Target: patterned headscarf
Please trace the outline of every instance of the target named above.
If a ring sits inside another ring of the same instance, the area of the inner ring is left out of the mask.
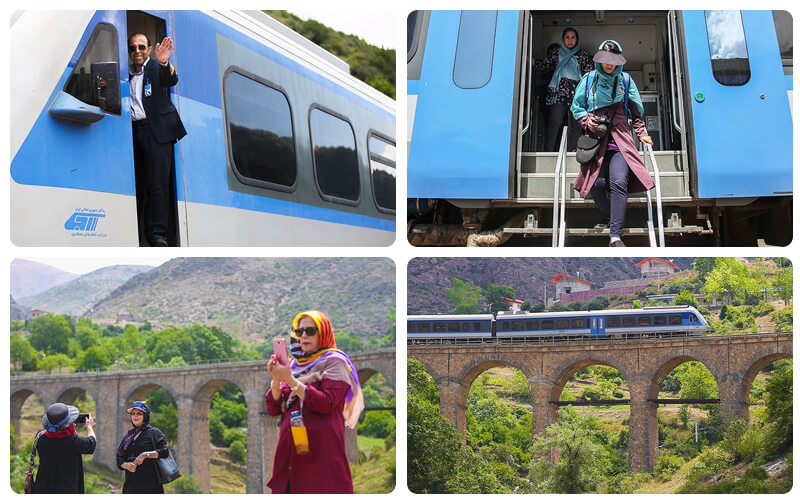
[[[322,311],[304,311],[297,315],[292,322],[292,329],[290,350],[294,358],[289,365],[294,377],[305,384],[317,382],[324,379],[345,381],[349,386],[345,399],[343,413],[346,424],[351,428],[355,428],[360,414],[364,407],[364,402],[357,371],[347,355],[336,348],[332,325],[328,317]],[[311,353],[304,353],[300,346],[299,339],[294,332],[303,317],[309,317],[314,323],[317,328],[320,341],[318,349]],[[292,395],[286,403],[286,409],[290,407],[296,397]]]

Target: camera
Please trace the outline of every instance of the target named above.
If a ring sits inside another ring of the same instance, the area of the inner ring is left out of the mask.
[[[89,419],[90,415],[91,414],[79,414],[79,415],[75,422],[77,424],[85,424],[88,417]]]
[[[595,133],[598,138],[603,138],[608,132],[611,125],[611,121],[608,117],[604,116],[597,116],[593,118],[597,124],[597,128]]]

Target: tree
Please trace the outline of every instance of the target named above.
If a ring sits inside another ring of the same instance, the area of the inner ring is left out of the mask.
[[[68,353],[69,345],[69,341],[72,331],[66,318],[62,316],[47,315],[32,319],[28,323],[28,329],[30,333],[28,339],[31,344],[34,348],[47,354],[60,353]]]
[[[680,382],[681,387],[679,393],[681,398],[688,399],[710,399],[719,397],[719,393],[715,379],[709,370],[702,364],[698,362],[688,362],[685,370],[677,376]]]
[[[707,274],[714,268],[715,262],[715,257],[700,257],[695,259],[694,263],[694,267],[695,271],[697,271],[699,279],[704,280]]]
[[[79,323],[76,328],[75,337],[82,350],[86,350],[90,347],[98,344],[100,340],[100,332],[84,324]]]
[[[19,332],[15,332],[10,337],[10,357],[15,369],[21,369],[23,365],[31,362],[36,356],[36,351],[27,339],[23,338]]]
[[[241,441],[237,440],[232,442],[229,451],[229,455],[232,462],[236,464],[245,465],[247,456],[246,447]]]
[[[546,493],[579,493],[593,491],[602,480],[610,466],[610,455],[606,448],[596,438],[594,431],[594,417],[582,416],[572,407],[560,408],[558,422],[547,427],[545,435],[535,437],[531,451],[536,458],[532,461],[531,474],[534,491]],[[551,452],[554,448],[558,450],[560,456],[555,464],[551,460]]]
[[[757,284],[750,274],[749,270],[746,265],[740,262],[736,258],[730,257],[716,257],[714,267],[706,277],[706,292],[717,297],[725,299],[729,305],[733,298],[745,299],[751,291],[758,288]]]
[[[481,288],[477,286],[473,288],[467,283],[456,278],[453,278],[453,288],[446,288],[447,301],[455,306],[454,314],[475,314],[479,313],[478,302],[482,292]]]
[[[787,363],[773,372],[766,385],[766,399],[767,421],[774,423],[770,433],[770,442],[776,446],[775,452],[792,448],[793,418],[793,371],[791,363]]]
[[[486,291],[485,300],[487,304],[491,304],[490,311],[494,313],[501,311],[509,310],[509,305],[503,298],[516,299],[516,294],[513,288],[503,285],[489,284]]]
[[[693,293],[689,290],[683,290],[676,295],[674,300],[675,305],[688,305],[696,308],[699,305]]]
[[[439,407],[432,404],[418,394],[409,390],[408,397],[407,448],[408,479],[407,483],[410,490],[415,493],[445,493],[447,483],[457,470],[462,444],[454,425],[440,414]]]
[[[684,404],[680,406],[678,413],[678,418],[684,428],[688,428],[688,423],[691,415],[689,405]]]
[[[773,286],[777,291],[778,296],[783,300],[786,306],[792,300],[793,292],[793,268],[789,266],[780,269],[775,275],[773,283]]]
[[[602,310],[608,308],[611,302],[609,298],[604,295],[598,295],[586,304],[586,308],[589,310]]]
[[[110,360],[107,351],[98,346],[92,346],[78,355],[74,363],[76,368],[84,370],[93,370],[103,368],[110,364]]]
[[[66,366],[70,366],[71,362],[70,358],[65,354],[60,353],[56,354],[52,354],[44,357],[39,363],[39,369],[47,373],[51,373],[54,369],[58,369],[59,373],[62,368]]]

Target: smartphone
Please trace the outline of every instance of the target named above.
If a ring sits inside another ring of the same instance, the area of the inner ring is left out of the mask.
[[[75,422],[77,424],[85,424],[88,417],[89,418],[90,418],[90,414],[79,414],[79,415]]]
[[[283,338],[274,338],[273,341],[273,350],[279,363],[282,365],[288,365],[289,363],[286,346],[286,340]]]

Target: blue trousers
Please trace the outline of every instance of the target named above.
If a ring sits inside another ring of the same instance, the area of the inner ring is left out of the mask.
[[[625,221],[627,205],[628,181],[630,170],[622,154],[618,151],[607,151],[601,169],[600,173],[590,191],[595,204],[603,215],[604,219],[609,220],[610,236],[615,237],[620,237]]]

